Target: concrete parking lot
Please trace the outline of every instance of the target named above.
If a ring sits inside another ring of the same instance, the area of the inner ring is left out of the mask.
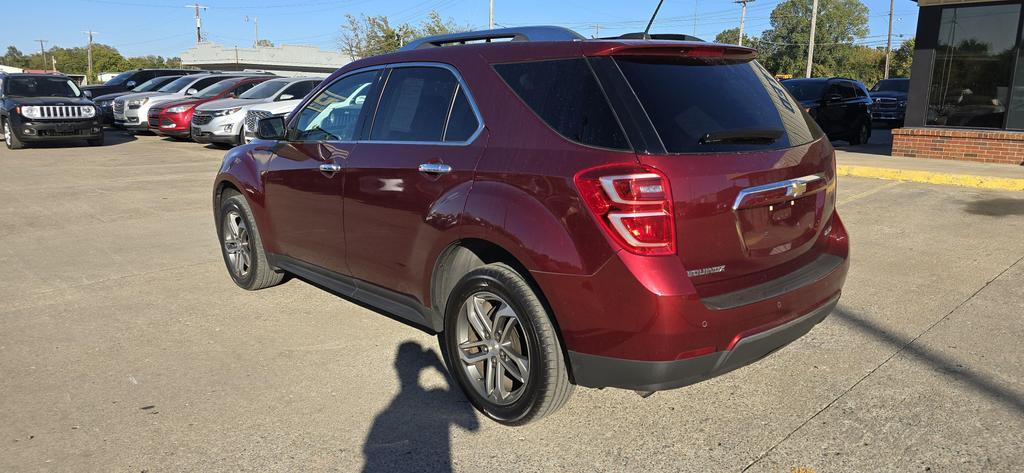
[[[1024,194],[853,178],[841,179],[839,208],[852,237],[852,268],[839,308],[807,336],[757,364],[704,383],[643,398],[627,391],[578,389],[569,405],[554,416],[522,428],[505,428],[478,415],[442,374],[434,338],[297,280],[255,294],[235,288],[223,267],[211,218],[210,188],[223,151],[146,136],[109,134],[107,146],[0,150],[0,445],[0,471],[767,471],[1023,471],[1024,454]]]

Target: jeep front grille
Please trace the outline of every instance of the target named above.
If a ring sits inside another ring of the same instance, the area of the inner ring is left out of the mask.
[[[77,106],[43,105],[38,107],[40,119],[59,119],[68,118],[73,119],[92,118],[92,115],[86,116],[85,108],[93,109],[93,106]]]

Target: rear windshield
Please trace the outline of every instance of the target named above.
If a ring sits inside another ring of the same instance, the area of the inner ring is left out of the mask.
[[[669,153],[703,153],[721,151],[739,151],[787,148],[808,143],[821,136],[821,132],[804,110],[768,72],[755,61],[695,58],[626,57],[617,59],[617,63],[642,104]]]

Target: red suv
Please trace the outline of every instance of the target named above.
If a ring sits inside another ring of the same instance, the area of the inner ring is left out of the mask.
[[[242,77],[226,79],[211,85],[197,94],[184,99],[159,104],[149,109],[148,120],[150,130],[160,135],[171,137],[175,139],[184,140],[190,137],[190,125],[195,108],[207,102],[227,98],[235,98],[257,85],[265,81],[276,78],[276,76],[259,76],[255,77]]]
[[[565,403],[575,386],[624,388],[646,393],[690,385],[757,361],[808,332],[831,312],[839,297],[848,269],[848,236],[836,210],[835,151],[802,106],[755,60],[751,49],[707,43],[645,40],[589,40],[562,28],[536,27],[460,34],[420,39],[398,52],[352,62],[329,77],[288,116],[260,119],[257,140],[228,152],[214,184],[214,210],[225,263],[236,285],[252,290],[273,286],[290,274],[437,335],[450,372],[474,406],[497,422],[517,426],[551,413]]]

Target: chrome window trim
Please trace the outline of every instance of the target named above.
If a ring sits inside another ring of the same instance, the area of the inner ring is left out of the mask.
[[[421,145],[452,146],[469,146],[476,140],[485,128],[485,124],[474,97],[462,76],[454,66],[445,63],[435,62],[414,61],[408,62],[384,64],[364,67],[345,73],[317,91],[317,94],[310,94],[309,99],[295,109],[305,109],[309,102],[339,81],[359,73],[381,70],[385,70],[388,76],[383,78],[383,83],[377,98],[376,107],[380,106],[380,98],[385,91],[390,74],[390,70],[401,68],[420,67],[434,67],[448,70],[457,79],[456,95],[461,89],[465,94],[478,123],[478,127],[469,137],[466,141],[455,142],[437,141],[403,141],[362,139],[352,140],[316,140],[307,142],[327,141],[346,144],[364,143],[369,144],[388,144]],[[372,112],[370,131],[372,134],[373,123],[376,119],[377,107]],[[450,117],[451,109],[445,118],[446,122],[444,131],[442,133],[442,141],[447,131],[447,122]],[[301,114],[301,110],[292,116],[294,121]],[[286,123],[287,127],[291,128],[292,123]]]
[[[751,187],[740,190],[732,206],[732,211],[737,211],[746,197],[761,193],[775,190],[786,189],[786,196],[797,198],[805,194],[807,185],[818,181],[824,179],[823,174],[815,174],[767,184]],[[803,189],[798,194],[797,189]]]

